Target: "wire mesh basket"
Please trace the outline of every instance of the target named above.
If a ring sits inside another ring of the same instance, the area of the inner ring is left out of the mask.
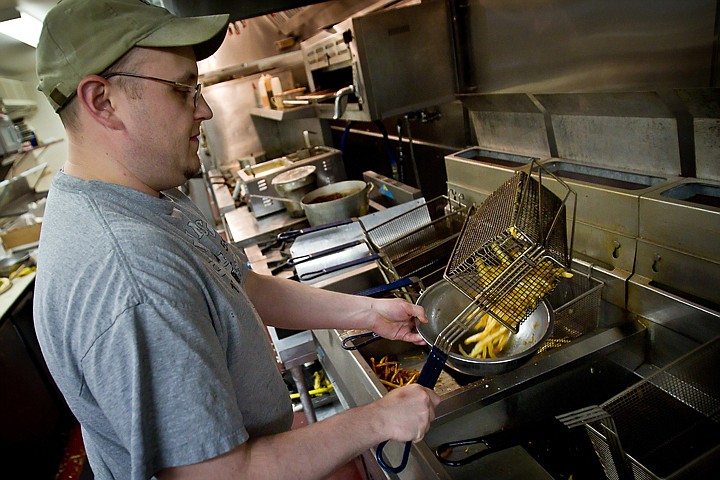
[[[552,291],[564,271],[569,269],[574,227],[574,215],[568,228],[566,203],[572,197],[576,203],[576,194],[559,178],[534,162],[524,171],[519,171],[496,190],[479,206],[471,208],[444,274],[446,279],[480,308],[514,333],[518,332],[519,326],[536,308],[540,300]],[[564,190],[560,197],[543,185],[543,177],[548,175],[556,180],[558,186]]]
[[[576,273],[570,278],[562,278],[556,288],[546,297],[553,309],[554,321],[552,334],[538,352],[539,353],[564,345],[581,336],[596,329],[599,321],[600,306],[602,297],[603,282],[590,276]]]
[[[602,410],[612,422],[598,420],[585,424],[586,429],[608,479],[635,479],[720,478],[720,377],[717,373],[717,367],[720,363],[720,336],[658,371],[601,405]]]
[[[417,277],[430,280],[434,273],[444,268],[464,222],[468,210],[466,206],[445,196],[439,196],[387,221],[365,231],[365,236],[370,247],[382,256],[378,263],[386,281],[391,282],[404,277]]]

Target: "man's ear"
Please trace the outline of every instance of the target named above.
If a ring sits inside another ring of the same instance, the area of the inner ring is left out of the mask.
[[[112,97],[113,87],[105,78],[95,75],[91,75],[82,79],[78,86],[77,93],[78,99],[81,104],[81,108],[96,121],[107,128],[114,129],[119,129],[123,127],[122,120],[117,116]]]

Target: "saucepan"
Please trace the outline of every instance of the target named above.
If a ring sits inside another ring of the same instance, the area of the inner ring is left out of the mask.
[[[349,223],[356,221],[358,217],[366,215],[369,210],[369,194],[373,187],[372,183],[362,181],[348,180],[327,185],[311,191],[303,196],[300,201],[301,208],[312,227],[297,231],[293,235],[278,236],[279,239],[293,238],[300,235]],[[289,199],[285,197],[280,197],[268,195],[251,194],[247,197],[261,198],[275,200],[287,205]]]

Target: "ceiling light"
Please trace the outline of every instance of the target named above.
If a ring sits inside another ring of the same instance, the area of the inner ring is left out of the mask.
[[[26,13],[21,11],[20,18],[17,18],[0,22],[0,32],[8,36],[34,47],[36,47],[39,39],[42,26],[42,22],[34,17]]]

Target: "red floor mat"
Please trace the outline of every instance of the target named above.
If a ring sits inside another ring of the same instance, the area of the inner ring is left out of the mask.
[[[86,454],[82,439],[81,429],[78,423],[71,430],[68,437],[68,441],[56,475],[54,480],[77,480],[79,479],[86,461]]]

